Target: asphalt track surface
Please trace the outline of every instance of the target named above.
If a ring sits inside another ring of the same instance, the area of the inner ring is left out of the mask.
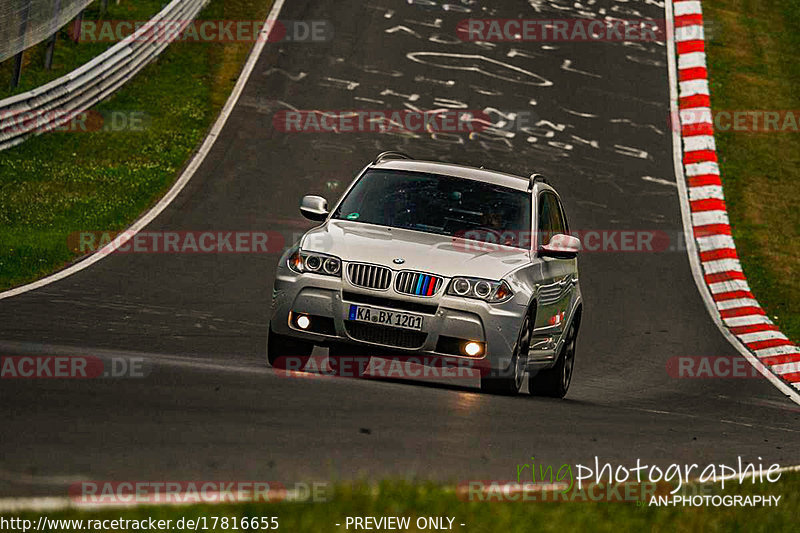
[[[296,210],[301,195],[318,192],[333,200],[363,164],[383,149],[400,149],[419,157],[477,165],[526,175],[535,170],[549,176],[563,196],[573,229],[642,229],[669,232],[673,249],[655,253],[584,253],[579,261],[585,308],[572,387],[565,401],[479,394],[476,380],[429,381],[372,379],[292,379],[278,376],[264,364],[267,307],[277,254],[115,254],[64,280],[0,302],[0,348],[3,354],[143,356],[151,367],[146,378],[86,380],[4,380],[0,386],[0,496],[64,495],[66,485],[77,480],[274,480],[286,483],[336,479],[420,478],[447,481],[513,478],[517,462],[589,464],[594,458],[631,466],[637,458],[658,464],[757,461],[797,464],[800,450],[798,409],[764,379],[674,379],[665,370],[670,357],[690,355],[738,356],[707,316],[678,238],[681,226],[669,126],[669,83],[664,44],[559,42],[482,45],[455,39],[455,24],[467,17],[572,18],[577,13],[522,1],[476,2],[467,13],[386,0],[348,1],[288,1],[279,16],[285,20],[331,20],[336,37],[328,43],[269,44],[264,50],[238,104],[208,157],[180,196],[150,225],[149,230],[278,230],[289,233],[308,227]],[[546,121],[503,140],[489,135],[438,138],[384,134],[285,134],[272,127],[273,114],[281,109],[433,109],[457,101],[472,109],[494,108]],[[635,9],[648,18],[664,19],[663,9],[650,3],[600,1],[590,9]]]

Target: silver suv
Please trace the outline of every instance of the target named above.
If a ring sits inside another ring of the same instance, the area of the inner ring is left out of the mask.
[[[563,398],[571,382],[582,304],[576,263],[581,241],[571,235],[558,193],[539,174],[526,178],[494,171],[444,163],[415,160],[398,152],[384,152],[361,171],[332,210],[321,196],[304,196],[300,208],[302,215],[321,224],[305,234],[279,261],[275,278],[266,356],[272,367],[302,369],[316,345],[329,347],[330,366],[340,375],[347,366],[362,374],[373,356],[406,358],[429,365],[466,365],[480,370],[482,391],[512,395],[520,392],[527,371],[530,393]]]

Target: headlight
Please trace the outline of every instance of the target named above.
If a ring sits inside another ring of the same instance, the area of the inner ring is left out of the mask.
[[[447,290],[447,294],[464,297],[479,299],[492,303],[501,303],[513,297],[514,293],[505,281],[496,281],[462,277],[452,278]]]
[[[306,252],[298,250],[291,254],[287,260],[287,264],[290,269],[298,273],[309,273],[307,272],[340,277],[341,275],[341,260],[336,257],[323,254]]]

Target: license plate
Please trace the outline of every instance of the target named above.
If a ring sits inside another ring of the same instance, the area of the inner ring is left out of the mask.
[[[423,317],[419,315],[364,306],[351,304],[349,308],[348,317],[349,320],[365,322],[401,328],[416,330],[422,330]]]

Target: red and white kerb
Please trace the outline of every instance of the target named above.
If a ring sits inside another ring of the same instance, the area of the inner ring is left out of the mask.
[[[800,350],[772,323],[751,292],[742,270],[733,240],[725,203],[714,138],[704,40],[701,2],[694,0],[674,0],[675,41],[678,61],[679,107],[681,134],[683,141],[683,160],[694,235],[706,282],[721,318],[730,331],[768,368],[777,376],[800,391]]]

